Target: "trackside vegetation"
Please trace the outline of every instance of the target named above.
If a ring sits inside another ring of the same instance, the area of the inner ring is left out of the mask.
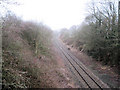
[[[109,0],[104,1],[102,0],[102,1],[98,3],[92,2],[91,6],[89,8],[90,12],[89,16],[87,16],[82,24],[83,25],[73,26],[69,29],[63,29],[61,32],[61,38],[62,38],[64,42],[66,42],[71,45],[76,47],[81,51],[86,53],[94,58],[99,61],[101,61],[105,64],[108,64],[112,66],[119,66],[120,64],[120,62],[118,58],[119,56],[118,54],[120,45],[119,40],[119,35],[118,18],[119,20],[118,15],[117,8],[118,4],[114,2],[110,2]]]
[[[17,88],[27,88],[42,87],[41,85],[42,79],[40,79],[41,72],[39,68],[37,67],[37,63],[43,56],[47,56],[50,55],[49,50],[48,48],[51,42],[52,34],[52,32],[50,28],[45,25],[44,25],[41,23],[36,23],[29,21],[26,22],[17,17],[13,14],[7,14],[6,16],[1,19],[5,22],[2,23],[2,62],[2,84],[3,88],[12,88],[10,89]],[[48,87],[47,85],[43,87]]]

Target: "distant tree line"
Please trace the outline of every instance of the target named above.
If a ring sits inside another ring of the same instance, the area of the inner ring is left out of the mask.
[[[118,60],[120,49],[119,50],[120,46],[119,37],[120,33],[119,26],[118,20],[119,22],[118,11],[118,6],[116,2],[110,2],[110,0],[107,0],[103,1],[103,0],[98,3],[92,2],[91,6],[89,7],[90,9],[90,15],[85,18],[85,20],[81,26],[74,26],[72,27],[68,30],[62,30],[61,35],[61,37],[63,40],[68,42],[68,44],[72,44],[77,47],[78,47],[80,51],[83,51],[97,60],[102,61],[105,63],[103,64],[117,65],[117,67],[120,63],[119,58]]]

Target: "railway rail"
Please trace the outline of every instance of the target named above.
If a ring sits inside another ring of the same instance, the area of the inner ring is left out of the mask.
[[[61,52],[64,56],[66,59],[68,65],[69,63],[69,65],[76,76],[76,77],[79,81],[80,82],[81,82],[83,87],[86,88],[88,88],[92,90],[94,88],[100,88],[98,89],[102,90],[106,88],[109,88],[109,86],[103,82],[96,76],[87,68],[86,68],[84,64],[81,63],[83,62],[79,62],[81,61],[75,57],[75,56],[70,53],[70,51],[68,51],[66,47],[57,39],[56,41],[56,45],[60,50]]]

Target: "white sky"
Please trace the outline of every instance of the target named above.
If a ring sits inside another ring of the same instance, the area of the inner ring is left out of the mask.
[[[39,22],[41,22],[47,25],[53,29],[53,30],[57,30],[63,28],[69,28],[73,25],[78,25],[83,21],[85,17],[87,12],[86,8],[86,4],[90,2],[88,1],[92,1],[90,0],[18,0],[23,3],[23,5],[12,7],[12,11],[14,11],[17,15],[22,17],[25,20],[33,20]]]

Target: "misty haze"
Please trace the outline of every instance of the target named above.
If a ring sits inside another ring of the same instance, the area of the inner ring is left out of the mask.
[[[118,0],[0,0],[0,57],[1,61],[0,66],[0,89],[8,89],[29,88],[33,89],[38,88],[55,88],[53,89],[62,88],[78,88],[82,89],[87,88],[91,90],[98,89],[102,90],[107,88],[110,89],[120,89],[120,54],[119,56],[120,50],[120,1]]]

